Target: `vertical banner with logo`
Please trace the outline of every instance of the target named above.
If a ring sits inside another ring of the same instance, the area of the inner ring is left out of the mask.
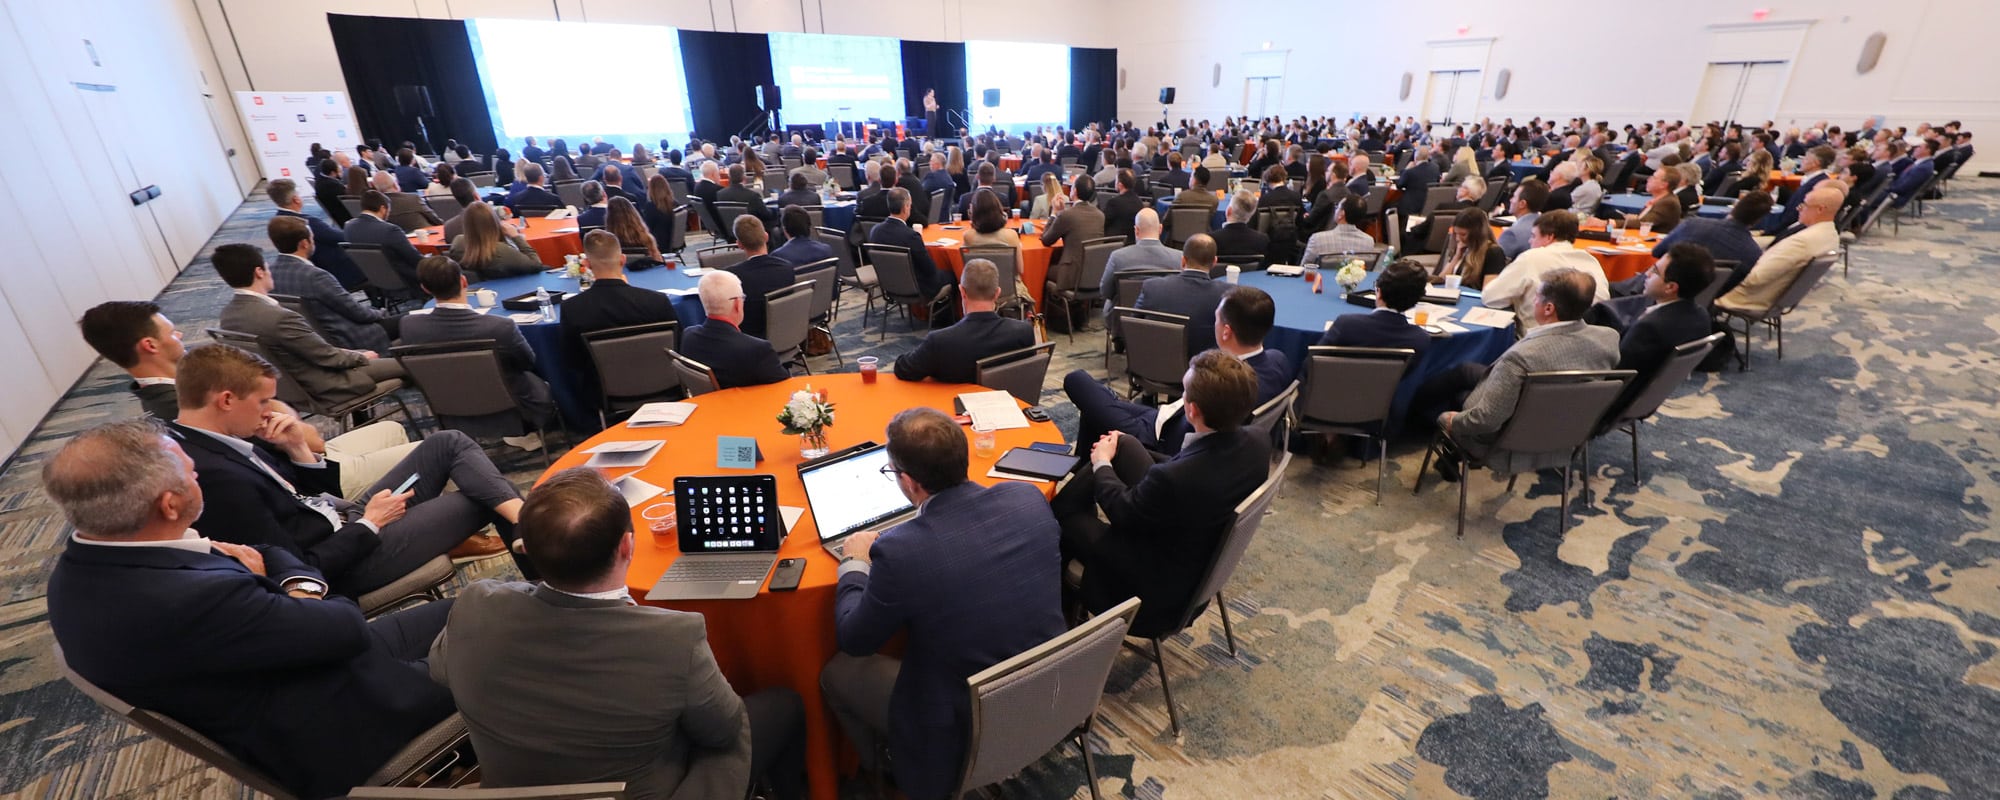
[[[347,96],[342,92],[264,92],[241,91],[234,93],[255,150],[259,169],[265,179],[289,178],[309,186],[311,176],[306,173],[306,160],[312,144],[317,142],[329,151],[352,150],[361,140]]]

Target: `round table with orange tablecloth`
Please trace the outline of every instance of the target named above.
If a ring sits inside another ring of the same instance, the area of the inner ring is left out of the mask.
[[[577,222],[574,218],[555,220],[536,216],[525,218],[526,229],[522,234],[545,265],[552,267],[562,266],[567,255],[582,255],[583,247]],[[410,240],[417,250],[426,254],[440,254],[449,252],[451,242],[443,240],[442,225],[420,229],[420,235]],[[515,222],[509,220],[510,229]]]
[[[1629,279],[1650,269],[1657,259],[1651,253],[1651,248],[1663,237],[1656,233],[1641,237],[1634,231],[1621,231],[1617,242],[1594,241],[1579,239],[1573,245],[1590,253],[1598,261],[1608,281],[1615,283]],[[1491,228],[1496,241],[1505,228],[1497,225]]]
[[[1051,262],[1062,250],[1061,242],[1052,247],[1042,243],[1040,237],[1045,221],[1029,221],[1016,218],[1009,220],[1009,225],[1017,228],[1024,223],[1033,225],[1034,234],[1019,234],[1021,245],[1021,277],[1038,309],[1043,307],[1043,296]],[[947,269],[955,276],[962,272],[962,238],[969,229],[969,223],[954,223],[950,225],[931,224],[924,227],[921,232],[933,262],[942,269]]]
[[[755,472],[775,475],[780,505],[807,508],[785,538],[779,557],[806,559],[807,565],[796,591],[772,593],[767,588],[749,600],[651,601],[643,599],[680,553],[674,538],[655,539],[641,514],[648,507],[671,499],[663,495],[634,506],[635,548],[627,578],[628,590],[640,602],[704,615],[708,642],[725,676],[740,695],[780,685],[797,691],[805,701],[807,766],[812,798],[835,799],[842,737],[820,694],[819,670],[838,650],[833,620],[838,564],[819,544],[817,529],[796,469],[801,462],[798,437],[784,435],[774,417],[792,392],[808,385],[826,390],[836,409],[836,424],[827,429],[829,446],[836,450],[867,441],[885,442],[885,426],[898,411],[920,406],[949,411],[956,394],[985,390],[980,386],[899,381],[884,371],[876,383],[866,384],[857,372],[798,377],[776,384],[725,390],[696,397],[697,411],[680,427],[632,429],[620,423],[578,445],[554,465],[553,471],[584,464],[589,447],[612,441],[662,440],[666,443],[650,463],[634,472],[642,481],[671,490],[675,476],[749,473],[716,467],[718,435],[756,437],[764,459]],[[1053,423],[1031,423],[1028,428],[997,431],[994,456],[971,454],[968,475],[983,486],[997,482],[985,476],[1001,453],[1037,442],[1061,442],[1063,436]],[[1036,484],[1047,494],[1053,494],[1053,483]],[[623,471],[613,471],[607,477],[623,477]]]

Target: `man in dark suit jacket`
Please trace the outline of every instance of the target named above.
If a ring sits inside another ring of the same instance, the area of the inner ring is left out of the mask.
[[[1382,348],[1408,348],[1416,351],[1417,357],[1410,362],[1413,366],[1423,355],[1431,343],[1430,333],[1412,323],[1403,314],[1422,300],[1429,281],[1428,269],[1411,259],[1399,259],[1386,267],[1376,283],[1376,310],[1365,314],[1348,313],[1337,316],[1319,341],[1318,345]]]
[[[1801,168],[1804,176],[1799,187],[1790,194],[1783,207],[1766,219],[1760,229],[1763,233],[1776,234],[1797,222],[1799,209],[1810,192],[1831,176],[1828,172],[1836,155],[1832,147],[1821,145],[1805,152],[1802,159]]]
[[[187,397],[170,429],[195,463],[204,492],[227,501],[208,505],[194,525],[215,537],[245,545],[267,545],[284,549],[326,575],[336,593],[354,598],[395,581],[442,554],[464,559],[498,555],[504,546],[477,532],[489,523],[502,522],[502,536],[509,536],[521,500],[472,438],[453,430],[433,434],[362,493],[365,505],[342,498],[339,463],[324,460],[310,449],[304,425],[291,415],[264,411],[266,402],[275,395],[275,370],[254,355],[227,345],[211,344],[189,350],[179,367],[178,390]],[[418,480],[402,494],[391,493],[413,474]],[[447,481],[456,484],[458,492],[444,492]]]
[[[985,259],[971,259],[964,267],[958,286],[963,312],[961,319],[949,327],[933,331],[913,351],[896,358],[893,371],[900,380],[915,381],[931,379],[946,383],[973,383],[976,378],[976,362],[983,358],[1035,345],[1034,327],[1026,321],[1001,318],[995,311],[1001,291],[996,265]]]
[[[353,216],[340,198],[347,193],[345,184],[340,175],[340,166],[332,159],[324,159],[319,164],[313,180],[313,188],[316,201],[331,220],[334,227],[343,226]]]
[[[746,260],[727,268],[741,279],[744,296],[745,316],[740,326],[742,333],[762,339],[767,336],[767,294],[790,286],[797,282],[792,263],[768,254],[768,234],[761,221],[750,215],[737,217],[734,230],[737,246],[748,256]]]
[[[930,195],[922,180],[915,175],[913,166],[908,158],[899,160],[896,179],[893,183],[887,181],[885,168],[885,183],[902,188],[909,192],[911,198],[909,215],[907,220],[912,227],[920,229],[932,222],[929,216],[930,208]]]
[[[454,712],[451,694],[426,677],[421,662],[453,603],[446,599],[368,621],[353,601],[328,595],[322,575],[282,547],[250,547],[204,538],[189,527],[202,513],[205,496],[186,454],[151,421],[129,420],[83,432],[63,447],[43,470],[44,487],[76,529],[48,580],[47,613],[63,658],[81,677],[128,703],[166,715],[202,734],[303,798],[335,797],[362,783],[407,743]],[[218,506],[239,500],[209,492]],[[106,469],[132,479],[105,481]],[[227,531],[204,526],[211,537]]]
[[[868,243],[901,247],[908,250],[920,290],[924,296],[934,301],[950,283],[949,273],[936,267],[920,234],[910,222],[914,197],[897,185],[882,193],[883,209],[888,212],[888,218],[873,228],[869,235]]]
[[[289,179],[279,179],[267,183],[267,194],[277,207],[276,218],[298,218],[307,225],[312,245],[310,259],[312,264],[332,276],[343,291],[358,290],[366,281],[358,267],[340,245],[347,240],[341,231],[316,216],[304,213],[302,197],[298,193],[296,184]],[[347,219],[344,206],[336,202],[334,207],[341,209],[341,220]]]
[[[745,314],[743,283],[735,273],[725,270],[704,274],[700,280],[699,291],[707,319],[704,323],[685,330],[678,343],[679,351],[685,356],[711,368],[720,389],[768,384],[789,379],[790,373],[779,361],[769,342],[743,333],[740,328]]]
[[[532,491],[522,509],[523,548],[534,555],[543,583],[476,581],[459,592],[445,629],[429,648],[429,675],[451,690],[482,760],[482,786],[499,788],[609,781],[623,781],[635,797],[740,798],[754,775],[763,775],[781,798],[803,797],[802,702],[793,691],[779,687],[740,699],[723,676],[707,643],[702,615],[636,604],[611,590],[622,585],[633,549],[631,512],[622,496],[593,470],[579,467],[556,473]]]
[[[1096,193],[1095,182],[1088,174],[1077,176],[1072,185],[1073,200],[1060,211],[1054,213],[1042,230],[1041,240],[1044,245],[1052,247],[1059,242],[1064,246],[1060,262],[1051,265],[1047,283],[1056,286],[1065,285],[1075,273],[1078,286],[1085,285],[1080,274],[1084,267],[1084,243],[1105,236],[1106,214],[1094,204]]]
[[[561,308],[561,325],[565,340],[574,348],[571,352],[584,360],[571,363],[590,363],[582,348],[582,334],[614,328],[663,322],[678,322],[676,309],[671,298],[661,292],[633,287],[625,279],[623,254],[616,236],[606,231],[594,231],[584,237],[585,248],[595,279],[591,287],[565,300]]]
[[[544,160],[548,155],[546,151],[538,145],[535,137],[525,137],[524,146],[521,151],[522,158],[537,165]]]
[[[1077,442],[1094,441],[1108,431],[1125,433],[1149,450],[1169,455],[1179,453],[1191,428],[1179,403],[1150,407],[1119,398],[1084,370],[1074,370],[1063,379],[1064,390],[1079,412]],[[1263,347],[1263,339],[1275,322],[1275,304],[1269,295],[1256,287],[1238,286],[1229,290],[1215,311],[1214,333],[1217,348],[1248,363],[1257,376],[1257,405],[1261,405],[1282,393],[1294,379],[1295,369],[1283,352]]]
[[[941,411],[920,407],[900,412],[887,426],[887,448],[898,487],[919,511],[916,517],[884,532],[864,531],[847,537],[839,572],[834,620],[840,650],[820,673],[825,698],[865,765],[877,768],[877,746],[886,740],[899,787],[911,798],[944,798],[959,779],[966,752],[970,710],[966,678],[1063,633],[1058,524],[1037,490],[1010,480],[986,489],[967,480],[968,448],[963,430]],[[901,659],[876,653],[900,632],[907,636]]]
[[[1103,231],[1105,236],[1122,236],[1128,245],[1135,241],[1135,220],[1140,210],[1150,207],[1149,203],[1137,193],[1139,179],[1130,167],[1118,170],[1118,192],[1105,202]]]
[[[1441,177],[1437,167],[1428,157],[1428,145],[1418,144],[1415,149],[1416,161],[1401,172],[1395,184],[1402,191],[1397,207],[1402,220],[1406,221],[1417,215],[1421,214],[1429,189],[1438,183]]]
[[[1890,195],[1895,206],[1899,208],[1914,198],[1915,192],[1919,189],[1937,173],[1933,157],[1935,140],[1925,140],[1913,149],[1914,159],[1908,167],[1898,171],[1890,187]]]
[[[1081,562],[1084,570],[1077,598],[1087,609],[1098,613],[1136,595],[1143,602],[1131,634],[1143,637],[1167,634],[1191,604],[1208,599],[1193,597],[1204,571],[1225,535],[1236,505],[1255,491],[1269,473],[1270,445],[1267,437],[1241,425],[1255,407],[1257,377],[1252,367],[1220,350],[1196,355],[1184,379],[1184,412],[1193,430],[1188,443],[1171,460],[1144,450],[1136,439],[1113,432],[1094,441],[1090,453],[1091,468],[1066,485],[1051,504],[1062,524],[1063,557]]]
[[[1216,307],[1232,286],[1226,281],[1210,277],[1215,266],[1215,242],[1206,235],[1198,234],[1186,242],[1183,252],[1183,269],[1175,275],[1147,279],[1142,284],[1134,306],[1140,309],[1164,312],[1189,317],[1186,331],[1187,349],[1191,355],[1217,346],[1214,329]]]
[[[541,214],[566,205],[559,195],[544,185],[545,175],[539,163],[531,163],[521,171],[521,179],[526,185],[519,191],[509,195],[501,203],[517,214]]]
[[[1366,155],[1357,154],[1350,157],[1349,164],[1351,176],[1347,184],[1349,195],[1367,198],[1372,190],[1375,180],[1373,172],[1369,169],[1370,161]]]
[[[476,340],[492,340],[510,393],[519,409],[518,417],[529,430],[551,424],[556,414],[549,383],[535,372],[537,357],[516,324],[506,316],[485,314],[470,308],[465,299],[467,280],[458,264],[445,256],[426,257],[419,268],[420,287],[435,300],[435,307],[430,314],[413,314],[404,318],[401,334],[405,346]],[[513,420],[453,419],[454,427],[478,433],[489,427],[497,434],[505,436],[519,431]]]
[[[175,379],[178,363],[184,352],[181,335],[172,322],[162,314],[159,304],[149,301],[108,301],[88,309],[78,322],[84,340],[100,355],[129,374],[135,381],[127,386],[139,399],[145,413],[161,421],[170,421],[179,414]]]
[[[416,266],[423,256],[414,247],[400,227],[386,221],[389,205],[388,197],[373,189],[363,195],[363,212],[346,223],[345,234],[348,243],[378,245],[393,269],[413,288],[417,283]]]
[[[1270,237],[1249,225],[1256,212],[1257,200],[1248,190],[1239,190],[1231,199],[1225,217],[1225,224],[1210,234],[1218,256],[1257,256],[1261,262],[1267,257],[1270,247]]]
[[[267,225],[268,236],[281,255],[267,266],[271,275],[274,293],[296,296],[303,306],[303,312],[319,332],[336,346],[385,353],[400,321],[380,310],[360,304],[332,275],[316,266],[309,259],[318,251],[318,244],[308,223],[301,217],[274,216]]]
[[[583,182],[579,190],[585,207],[580,209],[575,222],[579,228],[604,228],[608,214],[608,195],[602,184],[594,180]]]
[[[730,184],[715,191],[713,202],[743,203],[747,209],[747,215],[766,223],[775,222],[775,216],[764,203],[762,194],[750,186],[749,180],[741,164],[731,165],[728,172]]]

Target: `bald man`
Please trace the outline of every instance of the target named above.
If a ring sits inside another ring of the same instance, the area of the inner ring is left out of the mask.
[[[1717,305],[1729,310],[1754,311],[1768,308],[1777,301],[1811,259],[1839,248],[1839,236],[1833,221],[1844,201],[1842,189],[1824,182],[1807,196],[1799,211],[1799,220],[1802,230],[1771,245],[1736,287],[1716,300]]]

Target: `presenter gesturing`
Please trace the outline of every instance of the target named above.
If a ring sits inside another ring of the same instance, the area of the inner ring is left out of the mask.
[[[936,99],[934,88],[926,91],[923,100],[923,105],[925,113],[925,136],[933,138],[940,138],[940,132],[939,105]]]

